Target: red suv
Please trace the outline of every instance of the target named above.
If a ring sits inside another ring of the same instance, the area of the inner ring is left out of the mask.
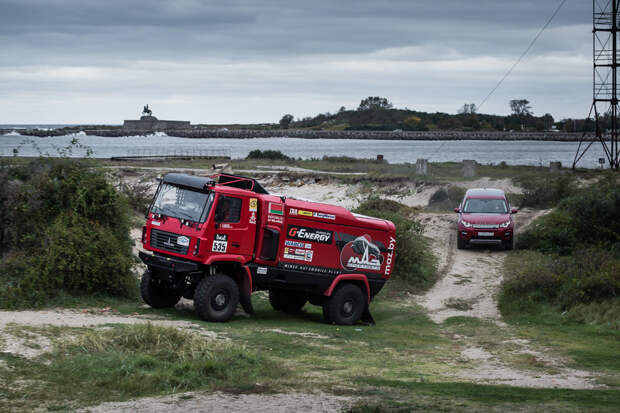
[[[512,250],[514,243],[514,222],[511,215],[517,213],[516,209],[511,207],[503,191],[498,189],[468,189],[459,207],[454,210],[459,214],[457,236],[457,249],[463,249],[469,244],[476,245],[502,245],[508,250]]]

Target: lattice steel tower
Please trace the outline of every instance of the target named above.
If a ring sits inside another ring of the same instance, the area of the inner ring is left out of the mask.
[[[594,113],[596,129],[596,138],[588,142],[586,146],[582,148],[586,135],[585,130],[579,145],[573,163],[573,169],[586,152],[597,140],[601,143],[610,167],[617,170],[620,165],[619,160],[620,152],[618,134],[618,118],[619,114],[617,69],[619,60],[617,50],[619,20],[618,16],[620,0],[593,0],[593,101],[588,118]]]

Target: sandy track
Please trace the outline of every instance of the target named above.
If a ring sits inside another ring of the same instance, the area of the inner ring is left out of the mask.
[[[181,411],[192,411],[210,413],[246,412],[266,413],[277,412],[287,413],[292,412],[337,412],[350,403],[351,398],[322,394],[293,393],[268,395],[262,394],[247,394],[233,395],[221,393],[202,394],[196,392],[169,396],[146,398],[133,401],[114,403],[105,403],[95,407],[77,410],[82,413],[105,413],[109,412],[138,413]]]
[[[420,219],[426,226],[426,233],[433,241],[433,248],[440,261],[439,266],[440,279],[432,289],[418,298],[418,302],[427,310],[430,318],[437,323],[443,323],[446,319],[456,316],[474,317],[491,322],[497,334],[492,340],[497,341],[486,345],[491,348],[505,348],[505,351],[497,351],[493,354],[475,343],[475,337],[452,336],[461,346],[461,361],[469,368],[458,374],[459,377],[479,382],[541,388],[561,388],[584,389],[598,387],[593,380],[596,375],[590,372],[566,368],[565,361],[554,355],[547,349],[539,348],[529,341],[516,337],[510,326],[503,322],[497,306],[496,297],[502,278],[502,265],[507,253],[499,249],[476,248],[461,250],[456,249],[456,214],[420,214]],[[530,357],[553,373],[534,369],[526,370],[514,367],[503,359],[521,357]],[[515,217],[518,235],[534,218],[545,212],[522,210]]]

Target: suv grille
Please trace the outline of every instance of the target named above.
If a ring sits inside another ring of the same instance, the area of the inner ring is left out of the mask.
[[[477,229],[498,229],[499,227],[499,225],[495,224],[474,224],[473,227]]]
[[[159,230],[155,229],[151,229],[150,245],[151,247],[176,253],[184,255],[188,253],[188,246],[182,246],[177,244],[177,239],[180,235]]]

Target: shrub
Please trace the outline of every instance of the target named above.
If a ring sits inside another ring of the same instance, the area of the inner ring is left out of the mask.
[[[577,189],[571,177],[565,175],[557,177],[546,177],[541,180],[528,180],[521,183],[525,188],[520,205],[521,207],[544,208],[549,208],[553,207],[566,198],[576,193]]]
[[[376,198],[372,198],[359,205],[355,212],[392,221],[396,228],[396,257],[392,277],[396,280],[404,281],[412,290],[428,288],[434,283],[436,274],[436,263],[428,242],[424,237],[422,224],[409,216],[412,209],[395,201]]]
[[[102,173],[79,161],[42,159],[23,166],[17,166],[0,176],[0,216],[3,228],[0,246],[4,258],[0,266],[0,306],[13,308],[44,305],[47,301],[63,292],[73,295],[93,294],[122,295],[132,295],[136,289],[135,280],[131,271],[132,261],[131,242],[129,238],[129,215],[126,201],[106,180]]]
[[[598,185],[562,201],[553,212],[536,220],[520,238],[517,246],[521,248],[527,248],[549,253],[556,253],[564,255],[570,254],[573,250],[599,244],[607,248],[620,252],[620,187],[612,181],[605,181]]]
[[[138,183],[120,183],[119,190],[125,197],[130,207],[135,211],[142,215],[145,215],[149,207],[153,197],[153,192],[150,185],[146,183],[136,182]]]
[[[505,276],[501,286],[500,301],[500,306],[508,306],[517,304],[524,309],[535,303],[550,303],[558,306],[563,310],[569,309],[580,304],[587,304],[617,297],[620,293],[620,259],[611,252],[598,248],[589,248],[577,251],[571,256],[556,256],[533,251],[523,251],[509,257],[505,263]]]
[[[246,157],[246,159],[259,159],[280,160],[291,160],[292,158],[284,154],[278,150],[252,150]]]
[[[465,189],[460,187],[454,186],[450,186],[447,188],[441,188],[434,192],[429,200],[429,209],[436,211],[451,211],[459,205],[465,193]]]

